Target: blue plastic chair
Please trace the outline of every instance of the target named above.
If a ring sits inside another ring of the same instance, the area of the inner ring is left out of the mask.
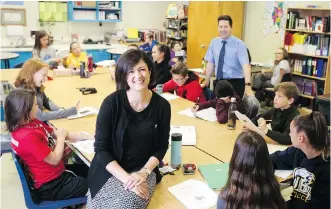
[[[69,206],[72,206],[86,203],[87,201],[87,197],[73,198],[73,199],[54,201],[44,201],[39,204],[35,204],[32,199],[30,189],[25,175],[22,169],[21,165],[19,161],[19,157],[13,152],[12,153],[15,165],[17,169],[21,182],[23,189],[26,207],[29,209],[57,209]]]

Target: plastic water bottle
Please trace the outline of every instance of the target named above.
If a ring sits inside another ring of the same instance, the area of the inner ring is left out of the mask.
[[[171,136],[171,167],[175,169],[179,169],[181,167],[182,153],[182,134],[178,133],[173,133]]]
[[[236,98],[234,97],[231,98],[231,102],[228,112],[228,123],[227,123],[229,131],[230,130],[234,130],[236,127],[236,118],[235,111],[237,110],[236,103]]]

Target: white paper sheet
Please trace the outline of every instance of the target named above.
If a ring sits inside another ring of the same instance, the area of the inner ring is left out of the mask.
[[[207,209],[212,207],[216,205],[217,201],[217,196],[215,192],[208,187],[208,185],[203,182],[192,179],[186,181],[176,185],[168,188],[168,191],[172,194],[189,209]]]
[[[160,95],[162,96],[162,97],[169,101],[170,100],[172,100],[178,98],[180,97],[173,94],[168,93],[164,93]]]
[[[84,141],[80,141],[72,143],[72,145],[80,151],[85,153],[92,154],[94,153],[94,144],[95,140],[82,140]]]
[[[267,144],[268,149],[269,153],[270,154],[271,154],[277,151],[282,151],[288,148],[287,146],[281,145]]]
[[[179,112],[178,113],[178,114],[183,115],[189,116],[190,117],[195,118],[195,116],[193,112],[192,113],[191,108],[188,108],[183,110]]]
[[[203,73],[203,69],[201,68],[196,68],[192,69],[188,69],[193,72],[200,73],[200,74]]]
[[[110,67],[110,66],[115,64],[115,60],[105,60],[101,61],[97,63],[94,63],[98,66],[105,67]]]
[[[275,170],[274,174],[276,174],[274,175],[284,179],[288,178],[293,172],[293,170]]]
[[[275,5],[274,1],[270,1],[266,3],[266,5],[265,9],[269,12],[271,12],[269,13],[273,12]]]
[[[259,134],[263,137],[267,137],[266,136],[261,130],[261,129],[256,126],[247,116],[243,114],[238,111],[235,111],[235,113],[237,117],[240,121],[241,123],[245,123],[246,122],[250,124],[251,124],[254,129],[253,131],[257,132]]]
[[[183,146],[188,145],[188,146],[192,145],[196,145],[196,131],[195,126],[172,126],[171,124],[171,127],[169,139],[169,144],[171,144],[171,135],[174,133],[178,133],[182,134],[182,144]]]
[[[96,114],[97,115],[99,111],[97,111],[99,110],[93,107],[83,107],[82,109],[81,107],[76,115],[72,115],[67,117],[69,119],[74,119],[84,117],[90,115]]]
[[[204,109],[195,113],[195,116],[201,119],[206,120],[210,122],[214,122],[217,121],[216,112],[216,110],[214,108],[210,107],[211,108]]]
[[[217,121],[216,112],[217,111],[213,108],[211,107],[206,109],[198,111],[199,112],[193,113],[191,110],[191,108],[188,108],[183,110],[177,113],[184,115],[191,117],[199,118],[210,122],[214,122]]]

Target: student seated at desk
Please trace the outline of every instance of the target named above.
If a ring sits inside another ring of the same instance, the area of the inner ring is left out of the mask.
[[[172,79],[164,84],[163,88],[163,92],[168,92],[175,91],[176,95],[196,103],[202,102],[206,101],[203,90],[202,89],[199,83],[199,76],[193,72],[189,71],[187,67],[184,63],[180,62],[178,62],[171,68]]]
[[[29,89],[23,89],[19,88],[11,91],[6,98],[5,105],[5,120],[7,128],[12,136],[11,146],[14,151],[20,158],[24,166],[28,181],[33,186],[32,195],[33,200],[37,203],[48,200],[62,200],[85,196],[88,190],[86,176],[87,178],[88,168],[85,164],[77,164],[65,165],[67,154],[71,149],[65,146],[65,140],[74,141],[82,139],[80,135],[76,133],[69,133],[63,128],[54,129],[36,118],[38,110],[36,91]]]
[[[45,88],[43,84],[47,79],[48,69],[48,65],[35,58],[32,58],[25,62],[20,71],[18,75],[14,84],[16,87],[23,88],[32,89],[36,91],[38,108],[37,114],[37,118],[42,121],[46,121],[68,117],[68,116],[77,114],[77,110],[79,109],[79,106],[73,107],[66,109],[58,107],[55,103],[48,98],[44,92]]]
[[[115,77],[117,90],[104,99],[97,118],[95,140],[95,155],[91,163],[88,179],[90,194],[88,197],[87,208],[92,209],[101,209],[105,208],[120,209],[146,208],[149,201],[155,188],[156,183],[160,182],[162,178],[157,167],[167,152],[170,128],[170,123],[171,111],[169,102],[149,89],[149,85],[154,79],[153,63],[148,57],[146,53],[140,50],[128,50],[119,58]]]
[[[154,46],[152,51],[152,55],[154,63],[154,67],[156,80],[154,84],[150,87],[153,88],[154,88],[159,84],[163,84],[171,80],[172,75],[170,74],[171,66],[169,65],[170,57],[170,51],[169,47],[165,45],[160,45],[158,44]]]
[[[275,169],[286,170],[294,170],[293,180],[293,192],[291,198],[287,203],[287,208],[292,209],[325,209],[330,208],[330,138],[328,128],[325,120],[319,112],[314,111],[310,115],[302,116],[297,116],[291,123],[290,130],[290,134],[293,147],[290,147],[283,151],[279,151],[272,154],[271,158]]]
[[[86,52],[82,52],[80,45],[76,42],[72,42],[70,45],[70,53],[69,55],[65,60],[66,67],[73,69],[80,69],[80,66],[81,62],[84,62],[86,67],[87,67],[88,58]]]
[[[231,157],[227,183],[222,189],[219,195],[217,205],[217,209],[254,209],[258,208],[263,209],[284,209],[286,205],[285,201],[281,195],[280,191],[280,187],[275,177],[266,142],[260,135],[252,131],[248,131],[240,134],[236,140],[233,151],[232,157]]]
[[[257,119],[258,126],[265,134],[273,140],[281,144],[290,145],[291,141],[289,133],[290,131],[290,124],[293,119],[299,114],[299,112],[294,104],[295,100],[298,96],[299,92],[297,87],[295,83],[291,82],[284,82],[275,87],[274,107],[270,110],[261,115],[257,115],[258,121]],[[248,123],[244,124],[244,129],[246,128],[251,130],[255,129]],[[266,120],[271,120],[271,126],[272,130],[269,130],[266,123]]]
[[[227,123],[228,119],[228,110],[230,106],[230,101],[231,97],[237,98],[236,99],[236,104],[238,111],[244,114],[245,114],[245,108],[242,100],[240,96],[236,94],[232,86],[228,81],[224,80],[219,80],[221,81],[218,81],[215,87],[215,92],[216,98],[212,100],[196,104],[192,109],[192,112],[196,112],[199,110],[205,109],[211,107],[215,108],[216,110],[216,114],[218,122],[222,124]]]
[[[154,37],[152,33],[147,33],[146,35],[145,44],[141,45],[139,48],[147,53],[151,53],[153,48],[157,43],[154,39]]]
[[[280,48],[276,51],[275,56],[274,67],[271,69],[265,70],[267,69],[262,69],[262,72],[257,74],[254,78],[253,84],[253,88],[257,91],[262,89],[263,88],[273,87],[277,85],[281,82],[284,75],[289,73],[291,72],[290,65],[288,61],[288,54],[285,48]]]
[[[56,58],[55,50],[51,47],[49,45],[49,36],[46,31],[42,30],[38,31],[37,31],[35,35],[35,44],[32,51],[33,58],[39,58],[44,62],[50,65],[51,69],[56,68],[57,65],[60,64],[61,60],[60,58]]]

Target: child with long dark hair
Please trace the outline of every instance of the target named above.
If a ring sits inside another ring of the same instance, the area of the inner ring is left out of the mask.
[[[86,178],[88,170],[87,166],[83,164],[79,164],[65,165],[65,158],[68,150],[65,146],[65,140],[74,141],[82,139],[81,134],[69,133],[63,128],[54,129],[36,118],[38,109],[36,93],[35,90],[18,88],[11,91],[6,98],[5,103],[5,120],[7,128],[12,136],[11,145],[13,150],[19,157],[25,168],[29,181],[33,187],[32,196],[35,202],[47,200],[62,200],[85,196],[88,190]]]
[[[281,194],[279,185],[275,177],[266,142],[264,140],[260,135],[252,131],[248,131],[240,134],[236,140],[236,141],[230,163],[230,166],[227,183],[221,190],[217,205],[217,209],[285,209],[285,202]]]
[[[35,35],[35,44],[32,51],[33,57],[39,58],[44,62],[48,64],[49,64],[52,62],[59,64],[61,60],[60,58],[56,58],[55,51],[52,47],[49,46],[49,36],[46,31],[42,30],[38,31],[37,31]]]
[[[293,192],[290,200],[287,202],[288,208],[299,209],[323,209],[330,208],[330,138],[328,128],[325,120],[319,112],[313,112],[309,115],[295,117],[290,126],[290,134],[293,147],[291,147],[283,151],[274,153],[271,156],[272,162],[275,169],[286,170],[294,170],[293,179]]]

